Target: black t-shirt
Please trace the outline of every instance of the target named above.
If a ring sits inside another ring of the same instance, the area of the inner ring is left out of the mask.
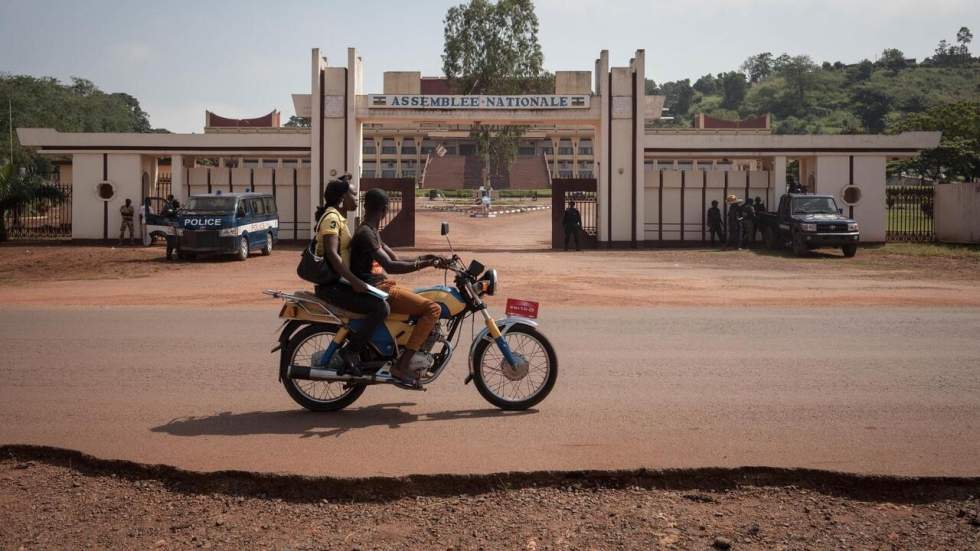
[[[382,242],[377,230],[367,224],[361,224],[355,232],[350,245],[350,268],[352,273],[363,281],[369,284],[377,284],[384,280],[386,276],[383,270],[374,260],[374,251],[381,249]]]

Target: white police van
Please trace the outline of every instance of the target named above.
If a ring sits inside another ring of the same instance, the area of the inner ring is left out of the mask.
[[[279,222],[275,200],[271,194],[245,192],[238,193],[195,195],[190,197],[185,208],[180,210],[176,226],[178,257],[183,259],[192,258],[200,254],[233,254],[240,260],[246,260],[251,250],[260,250],[263,255],[270,254],[274,244],[278,239]]]

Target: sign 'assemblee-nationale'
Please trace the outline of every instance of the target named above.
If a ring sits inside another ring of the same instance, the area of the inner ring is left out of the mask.
[[[573,109],[590,108],[590,95],[392,95],[369,95],[369,108],[436,109]]]

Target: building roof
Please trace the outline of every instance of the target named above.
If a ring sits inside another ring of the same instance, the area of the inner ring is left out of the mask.
[[[274,110],[269,113],[259,117],[238,119],[222,117],[210,111],[206,111],[206,116],[205,127],[226,128],[238,128],[242,127],[253,128],[278,128],[280,125],[280,114],[278,110]]]
[[[702,158],[707,157],[767,157],[783,155],[792,156],[869,154],[884,155],[891,157],[903,157],[914,156],[920,151],[937,147],[941,138],[941,132],[906,132],[896,135],[774,135],[753,133],[749,134],[731,133],[707,134],[684,129],[687,131],[674,134],[660,132],[645,135],[644,152],[649,156]]]
[[[295,156],[309,156],[312,140],[308,133],[220,133],[198,134],[128,133],[65,133],[49,128],[17,128],[18,138],[22,145],[37,148],[42,153],[91,153],[114,152],[156,154],[186,154],[220,156],[264,155]]]

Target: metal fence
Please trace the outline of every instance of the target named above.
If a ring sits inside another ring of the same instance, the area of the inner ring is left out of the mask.
[[[172,180],[170,175],[161,175],[158,179],[156,189],[155,196],[165,198],[172,193]]]
[[[917,185],[911,186],[886,186],[887,224],[886,240],[891,241],[903,241],[926,242],[935,240],[934,205],[934,187],[930,185]]]
[[[36,199],[4,213],[4,223],[9,240],[71,239],[72,185],[57,184],[53,186],[61,190],[64,197],[60,200]]]
[[[564,205],[574,201],[576,209],[580,212],[582,220],[582,230],[588,237],[597,238],[597,203],[595,191],[565,191],[564,196]]]

